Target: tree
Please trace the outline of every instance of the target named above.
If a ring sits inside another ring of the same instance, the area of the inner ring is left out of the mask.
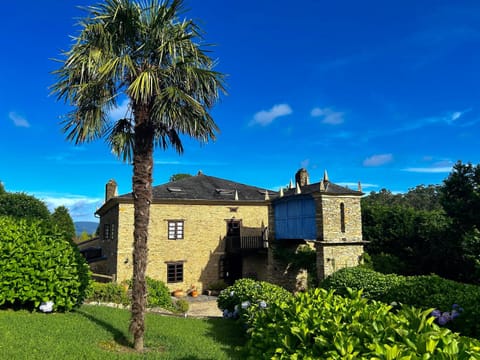
[[[64,234],[66,239],[72,242],[76,235],[75,225],[69,213],[68,209],[64,206],[58,206],[54,211],[51,216],[51,220],[54,226],[55,224],[59,230]]]
[[[192,175],[184,173],[180,173],[178,174],[174,174],[170,177],[169,181],[172,182],[187,178],[192,177]]]
[[[0,195],[2,195],[6,193],[4,186],[4,185],[0,180]]]
[[[11,193],[7,192],[0,195],[0,215],[18,218],[38,219],[48,222],[50,221],[50,213],[44,202],[30,195],[23,193]]]
[[[146,0],[139,2],[132,0],[105,0],[105,2],[85,8],[88,14],[80,23],[81,30],[70,50],[65,53],[59,69],[55,71],[57,81],[52,88],[58,99],[66,102],[75,109],[65,117],[63,129],[68,140],[80,143],[91,141],[102,137],[106,139],[113,152],[124,161],[133,162],[132,186],[134,203],[134,232],[132,301],[130,329],[134,338],[134,348],[139,351],[143,350],[144,320],[146,301],[146,284],[145,277],[148,247],[148,228],[152,195],[153,152],[155,147],[166,148],[170,145],[179,153],[184,152],[180,136],[184,134],[203,142],[213,139],[218,129],[209,112],[224,89],[224,76],[213,70],[214,64],[200,44],[201,36],[200,29],[191,19],[179,20],[178,16],[183,10],[183,0]],[[129,101],[129,108],[124,117],[110,122],[109,113],[125,96]]]
[[[454,220],[455,224],[462,233],[470,231],[475,227],[480,230],[480,218],[478,215],[480,211],[480,165],[475,166],[470,163],[464,164],[459,160],[454,166],[452,171],[444,182],[441,195],[441,202],[448,216]]]

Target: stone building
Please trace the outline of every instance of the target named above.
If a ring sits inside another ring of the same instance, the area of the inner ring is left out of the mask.
[[[301,169],[295,176],[296,184],[277,192],[201,174],[153,187],[153,200],[150,211],[149,248],[147,276],[164,281],[171,290],[179,288],[185,290],[193,285],[202,290],[221,280],[231,284],[238,278],[249,277],[281,284],[292,290],[299,287],[298,282],[303,273],[289,271],[288,264],[281,263],[275,258],[273,249],[278,246],[293,247],[306,244],[316,250],[318,278],[322,278],[343,267],[357,265],[363,252],[360,206],[361,191],[351,190],[330,182],[327,175],[318,183],[310,184],[307,170]],[[132,275],[133,223],[133,200],[132,193],[118,196],[116,183],[112,180],[107,183],[105,203],[97,212],[100,219],[100,236],[99,243],[104,258],[102,266],[106,275],[112,276],[119,281],[130,279]]]

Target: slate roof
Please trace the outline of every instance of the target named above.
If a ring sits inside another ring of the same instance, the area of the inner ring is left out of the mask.
[[[234,201],[236,192],[238,195],[238,201],[264,201],[266,189],[251,186],[220,178],[209,176],[199,173],[198,175],[185,178],[176,181],[153,187],[152,191],[154,200],[201,200]],[[269,198],[277,197],[277,192],[268,189]],[[120,196],[120,198],[132,198],[132,193]]]
[[[355,195],[360,196],[364,194],[361,191],[353,190],[343,186],[338,185],[329,181],[323,181],[325,190],[321,193],[328,195]],[[320,192],[320,182],[315,183],[299,187],[301,190],[301,194],[310,194]],[[296,190],[295,188],[284,191],[284,196],[289,196],[295,194]]]

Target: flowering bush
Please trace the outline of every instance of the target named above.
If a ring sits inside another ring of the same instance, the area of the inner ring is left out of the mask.
[[[467,316],[456,316],[455,321],[446,321],[445,326],[464,335],[479,338],[480,332],[480,287],[469,284],[464,284],[442,278],[436,275],[422,276],[400,276],[391,274],[386,275],[360,267],[342,269],[336,272],[322,282],[322,287],[326,289],[333,289],[339,294],[346,294],[348,288],[359,290],[364,289],[363,295],[367,298],[382,301],[388,304],[394,302],[413,306],[425,309],[431,308],[440,309],[448,309],[453,304],[461,304]],[[446,313],[444,319],[439,320],[443,323],[448,318]]]
[[[457,304],[453,304],[452,306],[452,310],[449,312],[441,312],[440,310],[436,309],[432,311],[430,315],[435,318],[435,321],[438,325],[443,326],[447,324],[449,322],[459,317],[464,310]]]
[[[270,303],[276,299],[285,300],[293,296],[291,293],[279,286],[266,282],[249,279],[239,279],[232,285],[221,291],[217,299],[218,306],[223,312],[223,317],[236,319],[241,318],[248,323],[252,313],[258,310],[267,308]]]
[[[351,291],[347,298],[322,289],[315,289],[284,300],[273,301],[264,311],[255,312],[250,322],[249,337],[245,348],[248,358],[257,359],[476,359],[480,358],[480,342],[474,339],[466,338],[438,326],[430,315],[431,310],[421,310],[407,306],[402,306],[395,313],[389,305],[364,298],[361,291]]]

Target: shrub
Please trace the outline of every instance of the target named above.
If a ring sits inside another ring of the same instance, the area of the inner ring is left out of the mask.
[[[189,309],[189,302],[183,299],[179,299],[175,301],[174,306],[174,312],[179,313],[186,313]]]
[[[225,318],[237,318],[242,317],[247,323],[251,313],[257,309],[267,307],[267,305],[277,299],[282,300],[287,299],[293,295],[283,288],[279,286],[266,282],[249,279],[239,279],[232,285],[221,291],[217,299],[218,306],[223,312]]]
[[[345,268],[337,271],[322,281],[321,287],[327,289],[335,289],[336,293],[340,295],[348,295],[348,288],[355,290],[359,290],[362,289],[365,297],[378,300],[384,299],[385,296],[391,288],[398,285],[402,281],[402,277],[392,274],[382,274],[361,266],[357,267]]]
[[[95,282],[91,291],[87,299],[91,301],[103,302],[127,305],[131,304],[131,298],[128,289],[131,284],[131,279],[120,284],[116,283],[103,283]],[[147,291],[147,306],[151,308],[154,307],[159,307],[163,309],[174,311],[175,307],[170,295],[169,289],[167,287],[162,281],[153,279],[149,277],[146,277]]]
[[[84,258],[79,252],[77,248],[64,238],[63,234],[56,233],[50,226],[38,220],[32,220],[16,219],[8,217],[0,217],[0,305],[17,306],[28,308],[36,308],[43,302],[52,301],[56,310],[69,310],[83,302],[91,282],[90,272]]]
[[[125,285],[116,283],[106,283],[94,282],[91,290],[89,294],[87,299],[90,301],[102,302],[120,304],[127,305],[131,302]]]
[[[480,357],[480,341],[462,337],[435,324],[433,317],[429,316],[431,310],[422,311],[412,307],[404,306],[394,314],[389,305],[363,298],[361,291],[349,293],[349,297],[343,297],[322,289],[315,289],[305,293],[301,293],[284,301],[276,301],[262,311],[255,312],[248,332],[250,336],[245,348],[249,358],[262,359],[320,358],[325,359],[434,359],[470,359]]]
[[[147,288],[147,307],[160,307],[167,310],[173,310],[174,306],[170,295],[170,291],[167,287],[162,281],[153,279],[149,277],[146,278]]]
[[[391,274],[385,275],[360,267],[338,270],[322,282],[322,286],[326,289],[334,289],[339,294],[344,294],[348,292],[347,288],[358,289],[364,289],[364,296],[370,299],[381,301],[389,304],[395,302],[409,305],[425,309],[433,308],[445,313],[451,310],[453,305],[457,304],[464,310],[460,316],[456,317],[455,321],[448,322],[447,326],[454,331],[458,331],[467,336],[480,337],[480,329],[480,287],[474,285],[464,284],[442,278],[436,275],[422,276],[399,276]]]

